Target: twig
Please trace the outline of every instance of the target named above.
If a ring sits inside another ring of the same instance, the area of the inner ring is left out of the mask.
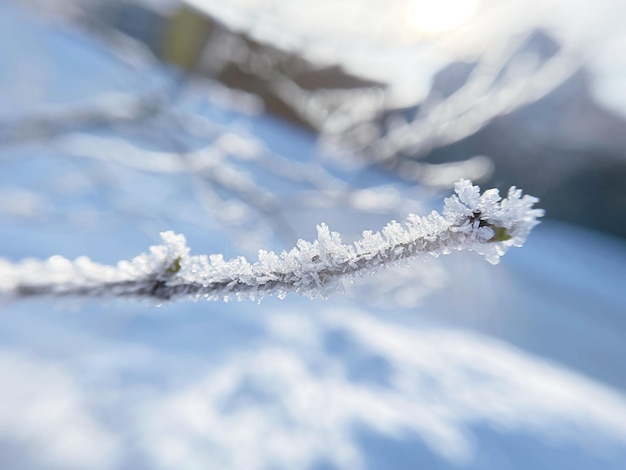
[[[190,255],[184,236],[168,232],[161,233],[163,245],[151,247],[150,253],[142,254],[130,261],[121,261],[115,266],[100,265],[84,257],[71,261],[55,255],[46,261],[26,260],[16,264],[0,260],[0,298],[57,297],[76,297],[141,298],[161,300],[196,299],[204,298],[209,300],[260,299],[267,295],[277,295],[282,298],[292,291],[312,298],[322,297],[341,289],[341,281],[374,272],[385,266],[425,255],[437,256],[459,250],[471,250],[483,255],[491,264],[496,264],[509,247],[522,245],[531,230],[543,214],[543,210],[532,207],[539,200],[511,187],[507,198],[501,199],[496,189],[490,189],[483,193],[468,180],[462,180],[455,185],[456,194],[445,200],[443,215],[434,211],[426,217],[409,214],[404,227],[393,220],[380,232],[365,231],[361,240],[349,245],[342,244],[339,234],[331,232],[325,224],[318,225],[318,239],[312,243],[300,240],[291,251],[279,254],[259,250],[259,260],[250,264],[243,256],[226,262],[221,255]]]

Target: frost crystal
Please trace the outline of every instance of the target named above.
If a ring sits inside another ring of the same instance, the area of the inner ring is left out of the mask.
[[[456,194],[445,200],[443,216],[434,211],[425,217],[409,214],[404,226],[394,220],[379,232],[365,231],[361,240],[349,245],[343,244],[339,234],[331,232],[325,224],[318,225],[318,238],[311,243],[300,239],[292,250],[279,254],[260,250],[257,262],[250,263],[242,256],[226,262],[221,255],[190,255],[184,236],[168,232],[161,233],[163,244],[151,247],[149,253],[140,255],[130,261],[121,261],[115,266],[100,265],[84,257],[71,261],[56,255],[45,261],[25,260],[15,265],[0,259],[0,298],[21,298],[37,296],[70,297],[127,297],[172,300],[183,298],[218,300],[243,299],[261,299],[266,295],[277,295],[281,298],[291,292],[297,292],[312,298],[323,297],[340,290],[344,279],[374,272],[382,267],[408,259],[426,255],[437,256],[459,250],[472,250],[482,255],[494,265],[510,246],[522,246],[527,236],[543,214],[543,210],[532,208],[539,199],[526,195],[514,187],[509,190],[507,198],[502,199],[495,188],[480,194],[480,188],[466,179],[455,184]]]

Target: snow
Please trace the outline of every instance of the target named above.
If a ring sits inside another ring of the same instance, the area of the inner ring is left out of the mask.
[[[497,267],[481,261],[471,252],[394,267],[355,282],[355,288],[364,286],[371,297],[387,296],[376,308],[358,288],[319,302],[297,296],[253,302],[169,302],[158,308],[152,303],[121,301],[52,302],[48,299],[0,302],[0,461],[12,469],[123,468],[318,468],[383,469],[392,468],[495,469],[564,468],[577,470],[622,469],[626,466],[626,394],[624,298],[626,251],[623,241],[548,221],[535,228],[522,250],[511,250]],[[0,217],[0,253],[10,261],[2,270],[29,256],[63,255],[48,262],[32,261],[34,269],[45,269],[65,282],[90,282],[95,275],[127,280],[148,273],[197,275],[208,265],[227,272],[251,271],[227,230],[205,217],[188,182],[171,173],[141,174],[110,160],[71,160],[50,148],[2,148],[0,183],[44,195],[49,206],[58,209],[42,219]],[[371,259],[376,248],[403,240],[407,231],[431,238],[447,215],[473,218],[475,209],[489,214],[514,237],[498,243],[515,247],[539,214],[523,217],[533,201],[513,190],[510,206],[491,192],[483,196],[463,182],[444,215],[411,216],[405,225],[393,223],[381,232],[366,234],[354,250]],[[345,234],[348,228],[382,226],[388,221],[378,214],[346,216],[345,207],[326,207],[289,214],[303,234],[322,219]],[[266,117],[236,116],[261,141],[292,148],[294,159],[311,151],[312,139]],[[316,243],[301,243],[293,256],[308,267],[347,256],[330,230],[323,227]],[[40,31],[23,28],[3,3],[1,21],[13,25],[11,30],[35,35],[33,44],[53,44],[52,54],[69,54],[62,62],[80,70],[82,53],[96,46],[77,42],[77,57]],[[51,189],[77,171],[91,185],[82,191],[57,194]],[[66,211],[91,209],[97,214],[93,228],[67,224]],[[439,279],[430,295],[408,303],[403,291],[419,290],[423,277]],[[285,264],[279,250],[259,252],[259,261],[276,273]],[[200,262],[180,236],[166,233],[164,242],[150,238],[169,229],[184,234],[196,253],[224,253]],[[459,233],[493,234],[476,218]],[[125,190],[110,197],[109,186],[99,189],[102,180],[118,183]],[[134,262],[133,257],[152,243],[157,247]],[[10,90],[9,71],[2,69],[0,81]],[[13,51],[13,42],[4,42],[0,52]],[[189,262],[175,273],[178,258]],[[94,260],[66,261],[87,254]],[[2,286],[13,285],[12,277],[1,279]],[[402,268],[402,290],[396,285]],[[295,258],[288,271],[299,269]],[[121,258],[131,262],[116,267]]]

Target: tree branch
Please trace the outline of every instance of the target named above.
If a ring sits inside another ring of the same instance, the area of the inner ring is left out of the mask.
[[[260,299],[267,295],[276,295],[282,298],[292,291],[312,298],[322,297],[341,289],[342,280],[374,272],[387,265],[426,255],[437,256],[459,250],[471,250],[483,255],[490,263],[496,264],[509,247],[522,245],[532,228],[539,223],[537,219],[543,215],[543,210],[532,207],[539,200],[511,187],[507,198],[501,199],[496,189],[489,189],[481,195],[479,188],[467,180],[462,180],[455,185],[456,194],[445,200],[443,215],[434,211],[426,217],[409,214],[404,226],[392,220],[381,232],[365,231],[361,240],[349,245],[342,244],[339,234],[330,231],[325,224],[318,225],[318,238],[312,243],[300,240],[291,251],[279,254],[260,250],[258,262],[249,263],[243,256],[226,262],[221,255],[190,255],[184,236],[168,232],[161,233],[163,244],[151,247],[149,253],[140,255],[130,261],[121,261],[115,266],[100,265],[84,257],[71,261],[56,255],[46,261],[26,260],[16,264],[0,259],[0,298],[16,299],[33,297],[126,298],[165,300],[191,299],[224,300]]]

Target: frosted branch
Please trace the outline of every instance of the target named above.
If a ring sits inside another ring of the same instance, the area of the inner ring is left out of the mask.
[[[481,196],[479,187],[464,179],[455,185],[456,194],[445,200],[443,215],[434,211],[426,217],[409,214],[404,225],[392,221],[380,232],[364,231],[362,239],[352,244],[343,244],[339,236],[324,224],[318,225],[318,238],[312,243],[300,240],[291,251],[279,254],[260,250],[257,262],[249,263],[243,256],[226,262],[221,255],[190,255],[184,236],[168,232],[161,233],[163,244],[151,247],[149,253],[142,254],[130,261],[121,261],[115,266],[100,265],[83,256],[72,261],[55,255],[46,261],[25,260],[15,265],[0,259],[0,298],[15,299],[33,297],[73,297],[142,298],[162,300],[195,299],[221,300],[240,299],[260,299],[267,295],[276,295],[282,298],[292,291],[312,298],[325,296],[340,289],[342,280],[374,272],[385,266],[426,255],[437,256],[459,250],[472,250],[482,255],[493,265],[512,246],[521,246],[544,212],[532,206],[539,200],[512,187],[504,200],[495,189],[486,190]]]

